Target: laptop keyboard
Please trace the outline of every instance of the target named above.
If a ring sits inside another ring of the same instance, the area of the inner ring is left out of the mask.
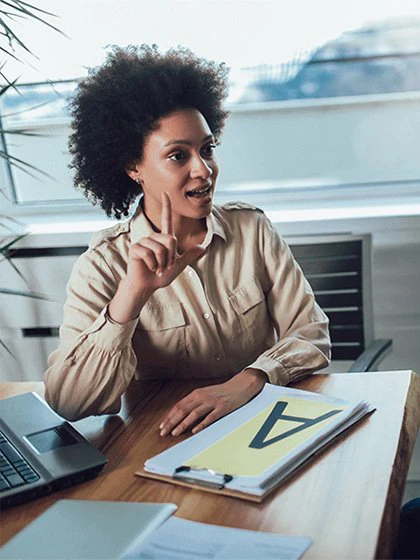
[[[8,440],[0,429],[0,491],[4,491],[16,487],[32,483],[38,480],[40,477],[35,471],[16,449]]]

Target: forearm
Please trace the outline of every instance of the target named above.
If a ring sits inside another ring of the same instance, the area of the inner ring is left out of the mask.
[[[64,360],[58,355],[54,356],[51,364],[45,375],[45,397],[50,406],[66,419],[73,421],[92,415],[118,413],[121,405],[121,398],[134,374],[136,360],[129,348],[117,354],[113,354],[93,348],[89,349],[84,348],[82,353],[75,362]]]
[[[149,289],[138,289],[137,286],[133,286],[127,278],[124,278],[120,283],[114,296],[108,306],[108,314],[111,319],[117,323],[122,324],[128,323],[138,317],[143,307],[155,290]]]
[[[160,425],[160,435],[164,436],[170,433],[175,436],[192,427],[192,432],[196,433],[221,417],[246,403],[261,391],[267,380],[266,374],[258,369],[249,368],[242,371],[224,383],[203,387],[195,390],[180,401],[167,413]]]
[[[134,374],[137,361],[130,342],[137,321],[123,325],[114,324],[109,321],[104,310],[90,327],[73,338],[69,338],[68,325],[62,329],[65,337],[60,346],[49,358],[49,367],[45,375],[46,398],[49,403],[58,413],[67,418],[73,420],[93,414],[112,413],[119,412],[120,398]]]
[[[235,391],[243,395],[243,398],[248,400],[261,391],[265,383],[269,381],[267,374],[261,370],[253,368],[246,368],[227,381],[226,384]]]
[[[328,318],[317,304],[312,290],[284,240],[280,237],[271,224],[268,224],[268,228],[265,232],[264,257],[267,269],[267,277],[269,289],[266,296],[267,306],[279,339],[274,345],[263,353],[249,366],[264,370],[268,375],[271,383],[285,386],[329,365],[331,346],[328,328]]]
[[[60,414],[68,419],[75,420],[92,414],[111,413],[119,412],[120,398],[133,375],[136,367],[136,361],[131,342],[137,320],[121,325],[109,320],[106,306],[116,293],[115,277],[108,269],[105,263],[93,250],[80,258],[74,267],[67,290],[67,300],[64,306],[63,322],[60,331],[60,344],[58,349],[49,356],[48,369],[45,374],[45,396],[50,405]]]
[[[286,385],[299,380],[329,365],[331,346],[328,330],[327,323],[310,323],[288,334],[256,359],[249,367],[257,368],[266,372],[270,383],[278,385]]]

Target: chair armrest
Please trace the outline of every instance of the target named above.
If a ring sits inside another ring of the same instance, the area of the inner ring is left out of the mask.
[[[357,358],[347,372],[366,372],[372,370],[374,366],[382,360],[390,351],[392,347],[392,339],[380,339],[375,341]]]

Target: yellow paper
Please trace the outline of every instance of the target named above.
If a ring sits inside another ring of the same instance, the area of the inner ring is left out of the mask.
[[[271,405],[250,420],[185,463],[192,468],[205,468],[235,476],[259,476],[272,465],[276,463],[297,447],[337,418],[339,413],[349,406],[335,406],[328,403],[298,398],[292,398],[286,397]],[[261,428],[268,419],[274,422],[271,429],[263,438],[259,437],[260,448],[250,447],[250,443],[256,446],[255,437],[261,434]],[[333,415],[311,426],[306,426],[305,421],[317,419],[328,413]],[[295,433],[287,433],[298,427],[303,428]],[[270,441],[283,434],[283,438],[278,441]],[[274,413],[281,409],[281,417],[277,419],[279,415]],[[284,418],[284,416],[298,418],[298,420]]]

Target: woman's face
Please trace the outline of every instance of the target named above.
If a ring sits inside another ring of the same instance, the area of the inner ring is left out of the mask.
[[[144,197],[144,207],[149,217],[154,221],[154,216],[160,216],[162,192],[167,192],[170,196],[174,218],[179,217],[198,219],[205,217],[211,212],[214,191],[218,174],[218,166],[214,157],[215,139],[203,115],[195,109],[181,109],[161,118],[156,129],[149,134],[145,142],[142,161],[136,164],[134,168],[128,172],[131,178],[140,179]]]

